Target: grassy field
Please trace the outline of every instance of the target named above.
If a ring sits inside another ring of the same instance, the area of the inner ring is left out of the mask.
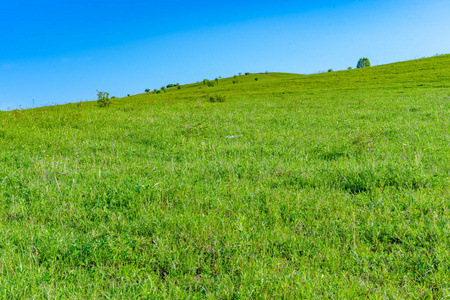
[[[110,107],[102,108],[91,102],[0,112],[0,299],[97,299],[168,298],[172,299],[327,298],[442,298],[450,296],[450,54],[431,58],[361,69],[310,75],[276,73],[243,75],[219,80],[212,87],[199,83],[114,100]],[[226,102],[210,102],[209,97],[226,96]]]

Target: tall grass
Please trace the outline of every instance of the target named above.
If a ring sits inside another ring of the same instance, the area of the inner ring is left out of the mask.
[[[90,102],[0,113],[0,298],[235,298],[441,298],[449,296],[449,181],[450,69],[444,68],[450,61],[449,55],[390,65],[305,76],[279,73],[258,74],[258,82],[251,76],[240,76],[238,85],[232,84],[233,78],[221,79],[213,88],[199,83],[160,93],[150,93],[112,100],[111,107],[101,108]],[[210,94],[226,95],[225,103],[209,102]]]

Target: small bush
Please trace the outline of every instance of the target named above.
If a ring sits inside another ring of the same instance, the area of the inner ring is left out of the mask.
[[[177,85],[177,89],[181,89],[181,86],[179,85]]]
[[[258,78],[255,78],[255,81],[258,81]]]
[[[332,72],[333,70],[332,69],[328,69],[328,72]]]
[[[250,75],[250,73],[248,72],[246,72],[245,75]]]
[[[232,76],[235,78],[237,78],[237,75]]]
[[[209,101],[212,102],[225,102],[226,100],[226,96],[222,94],[218,94],[210,96],[209,97]]]
[[[360,58],[360,59],[357,64],[357,68],[371,67],[370,62],[368,58]]]
[[[160,90],[156,90],[156,94],[160,94],[162,92]]]
[[[150,89],[145,89],[145,93],[149,93],[150,91]]]
[[[349,68],[348,66],[348,70],[351,70],[352,69],[351,65]]]
[[[117,99],[115,98],[117,97],[113,96],[109,99]]]
[[[130,94],[127,94],[127,97],[130,97]]]
[[[165,94],[166,91],[166,88],[163,86],[162,88],[161,86],[161,92],[162,90]]]
[[[225,102],[226,100],[226,96],[222,94],[216,96],[217,102]]]
[[[111,102],[109,98],[109,93],[105,92],[101,92],[97,90],[98,99],[97,101],[97,105],[100,107],[106,107],[110,106]]]
[[[209,87],[213,87],[215,84],[215,82],[213,81],[207,80],[209,79],[204,79],[203,82],[203,84]]]

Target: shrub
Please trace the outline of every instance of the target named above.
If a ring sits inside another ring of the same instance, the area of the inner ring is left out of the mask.
[[[130,97],[130,94],[127,94],[127,97]]]
[[[348,70],[351,70],[352,69],[351,65],[349,68],[348,66]]]
[[[210,96],[209,97],[209,101],[212,102],[225,102],[226,100],[226,96],[222,94],[218,94]]]
[[[115,98],[117,97],[113,96],[109,99],[117,99]]]
[[[163,86],[162,88],[161,86],[161,91],[166,92],[166,88]]]
[[[181,89],[181,86],[179,85],[177,85],[177,89]]]
[[[100,107],[106,107],[110,106],[111,102],[109,98],[109,93],[105,92],[101,92],[97,90],[98,99],[97,101],[97,105]]]
[[[150,91],[150,89],[145,89],[145,93],[149,93]]]
[[[160,94],[162,92],[160,90],[156,90],[156,94]]]
[[[332,72],[333,70],[332,69],[328,69],[328,72]]]
[[[368,58],[360,58],[357,64],[357,68],[371,67],[370,66],[370,62]]]
[[[225,102],[226,100],[226,96],[222,94],[218,95],[216,95],[217,102]]]
[[[237,75],[234,75],[234,78],[237,78]]]
[[[245,75],[250,75],[250,73],[248,72],[246,72]]]
[[[258,78],[255,78],[255,81],[258,81]]]

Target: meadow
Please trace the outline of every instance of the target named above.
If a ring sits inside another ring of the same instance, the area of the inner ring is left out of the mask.
[[[450,296],[450,180],[450,54],[435,57],[366,68],[309,75],[277,73],[250,74],[174,87],[113,100],[109,107],[99,107],[95,101],[22,110],[0,112],[0,299],[208,299],[397,298],[444,298]]]

